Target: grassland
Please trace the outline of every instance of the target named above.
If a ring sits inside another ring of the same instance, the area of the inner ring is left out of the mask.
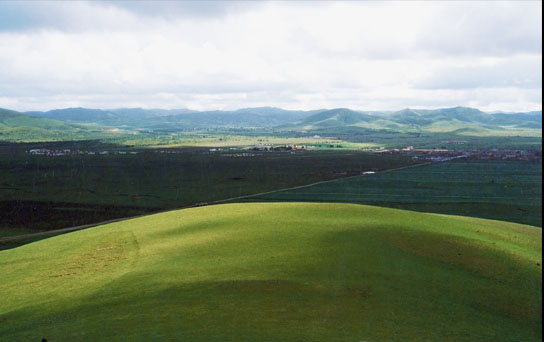
[[[123,146],[148,147],[174,147],[187,146],[200,147],[253,146],[259,144],[283,145],[300,144],[311,146],[317,149],[355,149],[380,147],[391,148],[399,148],[407,146],[413,146],[417,148],[479,149],[542,149],[542,138],[538,136],[521,136],[515,132],[509,132],[500,136],[468,135],[439,132],[400,132],[367,130],[351,126],[349,127],[335,127],[324,130],[312,130],[300,132],[294,131],[279,131],[271,129],[240,129],[218,130],[205,130],[197,132],[154,133],[120,134],[116,137],[104,138],[102,141]],[[447,144],[452,140],[464,141],[464,144]]]
[[[342,127],[337,129],[333,128],[329,129],[325,132],[321,131],[309,131],[304,135],[313,134],[324,135],[337,137],[339,139],[351,142],[373,144],[390,148],[397,148],[407,146],[413,146],[416,148],[444,148],[461,150],[472,149],[525,149],[542,150],[542,138],[516,135],[512,136],[474,136],[451,133],[429,132],[422,132],[402,133],[383,131],[367,131],[358,129],[355,127]],[[446,142],[451,140],[464,141],[464,144],[456,145],[451,145]]]
[[[542,164],[536,162],[514,161],[458,161],[438,163],[388,172],[345,179],[309,187],[284,191],[248,198],[247,201],[304,201],[361,203],[420,211],[488,218],[542,226]]]
[[[348,204],[271,203],[210,206],[164,213],[102,226],[59,236],[0,253],[0,339],[4,341],[37,341],[44,337],[51,341],[346,341],[513,341],[541,341],[542,238],[540,229],[516,224],[463,217],[454,217]]]
[[[314,147],[317,149],[358,149],[379,146],[374,143],[350,142],[334,138],[301,136],[294,136],[294,134],[283,136],[266,135],[259,131],[252,132],[253,134],[244,135],[228,133],[219,131],[215,132],[185,133],[181,132],[165,134],[144,134],[128,135],[120,138],[104,139],[105,141],[118,144],[122,146],[141,147],[159,147],[163,148],[172,147],[248,147],[252,147],[260,144],[272,146],[299,145],[305,145]]]

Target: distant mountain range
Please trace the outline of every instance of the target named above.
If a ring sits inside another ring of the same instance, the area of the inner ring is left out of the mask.
[[[276,131],[315,132],[320,133],[382,131],[407,133],[411,132],[448,133],[480,136],[509,135],[542,136],[542,111],[515,113],[487,113],[474,108],[462,107],[435,109],[405,109],[397,111],[357,111],[345,108],[296,111],[270,107],[240,109],[232,111],[195,111],[187,109],[176,109],[172,110],[156,109],[127,108],[108,110],[81,108],[58,109],[45,112],[35,111],[23,113],[0,108],[0,140],[13,140],[13,137],[24,136],[24,140],[33,136],[39,136],[45,139],[61,139],[73,137],[93,137],[97,135],[108,135],[120,131],[152,131],[157,133],[209,129],[272,129]]]
[[[460,133],[470,135],[490,134],[494,132],[505,131],[514,133],[523,131],[537,133],[542,130],[542,112],[538,111],[523,113],[513,113],[509,114],[501,113],[486,113],[474,108],[458,107],[432,110],[406,109],[393,112],[369,112],[355,111],[343,108],[322,111],[298,121],[281,126],[282,129],[291,130],[303,130],[310,131],[335,129],[348,127],[375,130],[384,130],[402,132],[420,131],[427,132],[441,132]]]
[[[164,110],[158,109],[125,108],[121,109],[105,110],[78,108],[57,109],[45,112],[27,112],[26,114],[74,123],[89,123],[106,126],[110,126],[127,129],[147,129],[161,131],[188,130],[214,128],[249,128],[253,127],[264,128],[274,127],[299,120],[316,113],[321,110],[307,111],[294,111],[271,107],[260,107],[240,109],[233,111],[196,111],[185,109]]]

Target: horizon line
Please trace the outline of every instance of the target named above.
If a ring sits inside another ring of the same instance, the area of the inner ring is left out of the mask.
[[[175,108],[165,108],[155,107],[151,108],[141,107],[118,107],[114,108],[80,107],[82,106],[74,107],[55,108],[44,110],[29,110],[21,111],[3,107],[5,108],[0,107],[2,109],[10,110],[22,113],[41,112],[47,112],[57,110],[82,109],[107,111],[126,110],[143,110],[150,111],[154,110],[169,111],[182,110],[191,111],[196,113],[211,112],[233,112],[242,110],[257,109],[262,109],[266,108],[271,109],[277,109],[287,111],[299,111],[303,112],[318,111],[326,111],[344,109],[361,112],[390,112],[392,113],[404,110],[435,110],[460,108],[475,109],[488,114],[497,114],[502,113],[506,114],[511,113],[518,113],[541,112],[543,109],[539,109],[524,111],[504,111],[500,110],[484,111],[476,107],[457,105],[459,106],[436,107],[432,108],[428,107],[404,107],[400,109],[393,110],[375,109],[366,110],[364,109],[354,109],[347,107],[321,108],[311,109],[286,109],[281,107],[269,106],[243,107],[235,109],[205,109],[207,110],[192,109],[187,107]]]

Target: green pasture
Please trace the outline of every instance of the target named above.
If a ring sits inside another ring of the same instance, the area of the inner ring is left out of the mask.
[[[510,223],[463,217],[445,216],[350,204],[287,203],[212,205],[211,206],[168,212],[70,233],[0,252],[0,340],[5,341],[105,341],[366,341],[493,341],[542,341],[542,268],[541,229]]]
[[[311,146],[317,149],[358,149],[378,146],[372,143],[361,143],[349,142],[333,138],[305,136],[285,136],[263,135],[264,132],[257,131],[255,135],[249,134],[245,135],[220,132],[207,132],[187,133],[183,132],[155,135],[142,133],[134,135],[128,135],[117,138],[105,139],[105,141],[116,143],[122,146],[141,147],[158,147],[162,148],[173,147],[239,147],[269,146],[304,145]]]
[[[512,135],[501,135],[497,136],[481,135],[467,135],[461,131],[459,134],[438,132],[411,132],[371,131],[361,130],[354,127],[341,127],[339,128],[332,128],[325,131],[319,130],[310,131],[304,134],[317,134],[323,136],[334,136],[342,140],[355,143],[360,143],[371,144],[388,148],[398,148],[408,146],[414,146],[414,148],[446,148],[451,150],[494,149],[542,150],[542,139],[541,134],[538,136],[525,136],[510,132]],[[448,142],[452,140],[462,141],[462,144],[452,144]]]
[[[248,201],[302,201],[362,203],[420,211],[488,218],[510,221],[538,226],[542,226],[542,164],[536,162],[514,161],[459,161],[437,163],[370,175],[338,180],[313,186],[268,194],[244,199]]]
[[[272,146],[281,146],[297,144],[310,146],[317,150],[355,150],[363,148],[401,148],[407,146],[413,146],[417,148],[445,148],[457,150],[484,149],[542,149],[542,139],[540,135],[522,134],[515,130],[508,130],[496,135],[488,132],[476,134],[437,132],[402,132],[378,130],[368,130],[350,126],[348,127],[333,127],[321,130],[298,131],[244,130],[223,130],[169,133],[159,133],[118,134],[109,138],[102,138],[103,142],[117,144],[121,146],[142,147],[160,147],[158,148],[187,146],[196,147],[251,147],[261,144],[268,144]],[[462,144],[450,144],[452,140],[462,141]]]

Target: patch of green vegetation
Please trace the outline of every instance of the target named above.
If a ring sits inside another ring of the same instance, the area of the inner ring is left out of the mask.
[[[159,214],[70,233],[0,253],[0,290],[0,338],[7,341],[36,341],[44,337],[52,341],[120,341],[135,340],[170,341],[406,341],[542,341],[542,270],[541,229],[503,222],[461,217],[454,217],[348,204],[275,203],[271,204],[238,204],[203,207]]]
[[[276,108],[251,108],[227,112],[218,111],[206,112],[195,112],[184,110],[156,110],[132,109],[102,110],[79,108],[70,108],[45,112],[28,112],[34,116],[0,108],[0,141],[15,141],[24,142],[99,139],[131,146],[249,146],[255,143],[254,137],[267,137],[274,144],[313,144],[311,136],[318,135],[337,138],[343,148],[355,148],[381,146],[395,148],[411,145],[418,147],[439,147],[445,139],[467,140],[466,148],[541,148],[541,111],[528,113],[500,114],[485,113],[473,108],[456,107],[433,110],[406,109],[396,112],[363,112],[342,108],[304,112],[298,111],[287,111]]]
[[[474,108],[455,107],[432,110],[406,109],[395,112],[363,112],[342,108],[322,111],[295,122],[290,123],[277,127],[285,130],[338,132],[350,130],[362,132],[415,133],[443,132],[471,136],[515,136],[542,137],[541,124],[542,115],[541,111],[537,112],[510,114],[489,114]]]
[[[305,136],[301,137],[265,135],[264,132],[255,131],[248,135],[236,134],[231,134],[227,132],[215,132],[199,132],[187,133],[183,132],[164,134],[157,134],[143,133],[132,135],[127,135],[116,138],[108,139],[104,139],[105,142],[117,144],[121,146],[140,147],[158,147],[162,148],[175,147],[254,147],[265,146],[274,147],[294,145],[305,145],[314,147],[317,149],[358,149],[378,146],[372,143],[352,142],[336,139]]]
[[[246,201],[299,201],[342,202],[368,204],[412,210],[488,218],[542,226],[542,164],[536,162],[514,161],[458,161],[438,163],[382,173],[340,180],[308,187],[267,194],[246,199]]]
[[[0,141],[21,142],[44,141],[55,141],[78,140],[107,138],[119,135],[119,129],[110,128],[93,125],[71,124],[60,121],[44,118],[40,118],[13,111],[0,108]]]
[[[408,146],[414,146],[414,148],[444,148],[456,150],[489,149],[523,149],[542,150],[542,137],[521,136],[515,133],[510,135],[506,134],[502,136],[487,136],[465,135],[468,132],[458,131],[457,133],[427,132],[399,132],[380,130],[382,131],[371,130],[364,128],[352,126],[345,127],[335,127],[324,130],[311,130],[298,134],[303,135],[310,135],[333,136],[341,140],[356,143],[362,143],[389,148],[398,148]],[[446,142],[452,140],[463,141],[463,144],[449,144]]]

